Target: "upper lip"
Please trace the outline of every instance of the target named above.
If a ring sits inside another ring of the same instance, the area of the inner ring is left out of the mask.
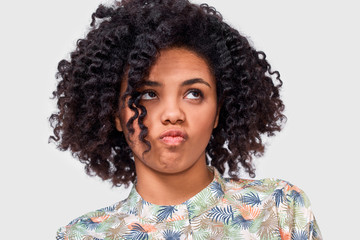
[[[167,130],[162,133],[159,138],[161,139],[165,137],[181,137],[185,139],[188,137],[185,131],[178,129],[169,129],[171,130]]]

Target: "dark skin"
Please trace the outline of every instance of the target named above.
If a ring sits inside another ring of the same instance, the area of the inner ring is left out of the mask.
[[[131,141],[127,141],[132,150],[135,162],[137,179],[136,190],[146,201],[160,205],[174,205],[182,203],[198,193],[212,181],[213,173],[209,171],[206,164],[205,149],[208,143],[213,129],[217,127],[219,110],[217,103],[216,86],[215,79],[206,61],[195,53],[183,48],[171,48],[160,52],[160,56],[152,67],[146,84],[141,90],[143,94],[141,102],[147,109],[147,113],[144,123],[148,128],[149,132],[146,138],[151,144],[151,150],[142,157],[142,153],[146,150],[146,145],[138,139],[139,129],[136,121],[134,122],[135,134],[130,136]],[[120,118],[116,118],[116,126],[118,131],[123,131],[127,135],[126,121],[134,114],[125,104],[120,103],[120,106],[126,106],[121,109]],[[121,85],[121,94],[123,94],[127,86],[126,79]]]

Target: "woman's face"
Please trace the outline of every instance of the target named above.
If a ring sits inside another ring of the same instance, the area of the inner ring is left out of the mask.
[[[140,90],[142,94],[141,104],[147,108],[147,114],[143,122],[148,128],[148,134],[146,138],[151,144],[151,150],[143,155],[147,147],[138,137],[140,131],[137,121],[133,123],[135,134],[130,136],[128,143],[132,150],[137,171],[143,168],[163,173],[178,173],[200,164],[205,165],[205,149],[208,143],[213,129],[217,126],[218,115],[215,79],[206,61],[195,53],[183,48],[171,48],[160,52],[160,56],[150,70],[150,73],[145,85]],[[126,103],[120,112],[120,119],[116,118],[116,126],[118,130],[128,134],[126,123],[133,114]],[[123,94],[127,86],[126,78],[121,84],[121,94]]]

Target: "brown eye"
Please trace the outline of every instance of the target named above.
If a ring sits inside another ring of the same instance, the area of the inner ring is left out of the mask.
[[[152,100],[157,98],[157,96],[155,92],[153,91],[146,91],[142,93],[142,95],[141,99],[146,100]]]
[[[186,98],[191,99],[195,99],[193,100],[200,99],[204,96],[203,95],[202,92],[200,90],[196,89],[192,89],[188,91],[186,95]]]

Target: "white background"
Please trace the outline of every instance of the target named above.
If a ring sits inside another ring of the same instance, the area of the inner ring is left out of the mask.
[[[288,121],[282,133],[270,139],[268,149],[264,157],[257,160],[258,178],[271,177],[285,179],[298,186],[306,192],[312,202],[313,210],[325,239],[358,239],[359,193],[359,155],[359,70],[360,39],[359,26],[360,20],[357,1],[312,1],[308,0],[296,1],[277,0],[251,1],[209,0],[223,15],[226,20],[248,37],[257,49],[265,52],[274,69],[279,70],[284,83],[282,93]],[[129,189],[114,188],[96,178],[87,177],[80,163],[71,157],[69,153],[56,150],[55,145],[46,143],[51,132],[47,119],[55,109],[55,103],[49,99],[56,85],[55,74],[58,61],[68,57],[68,53],[74,48],[76,40],[84,36],[91,20],[90,16],[99,4],[99,0],[24,1],[23,0],[2,2],[0,20],[0,77],[1,81],[0,90],[1,123],[0,127],[1,149],[1,239],[54,239],[57,228],[85,213],[114,203],[126,197]]]

